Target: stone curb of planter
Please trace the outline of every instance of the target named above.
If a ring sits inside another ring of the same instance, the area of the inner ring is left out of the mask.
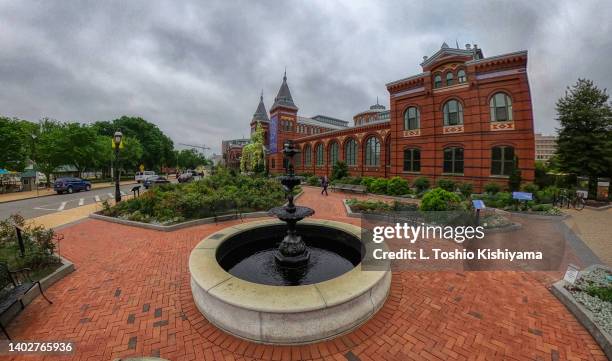
[[[511,223],[513,224],[503,227],[485,229],[487,233],[501,233],[514,231],[522,228],[522,225],[519,223]],[[363,213],[353,212],[347,202],[347,199],[343,199],[343,204],[345,208],[346,213],[348,217],[357,218],[361,218]],[[377,215],[367,215],[375,220]],[[380,220],[384,220],[387,218],[381,215]]]
[[[42,279],[40,281],[44,293],[54,284],[75,270],[74,264],[63,257],[60,257],[62,265],[53,272]],[[0,321],[3,325],[7,325],[21,310],[20,304],[16,303],[2,315]],[[36,286],[23,296],[22,301],[26,306],[32,302],[40,293],[38,286]],[[46,307],[47,306],[46,301],[43,301]],[[46,292],[45,294],[53,301]]]
[[[603,211],[612,208],[612,204],[611,204],[604,206],[600,207],[596,207],[585,205],[585,209],[593,210],[598,211]]]
[[[171,225],[163,225],[127,220],[109,216],[105,216],[97,213],[90,213],[89,218],[125,225],[149,229],[166,232],[170,232],[189,227],[206,224],[231,220],[240,218],[233,214],[224,215],[217,217],[211,217],[192,220]],[[269,216],[268,212],[264,211],[259,211],[255,212],[250,212],[241,214],[241,218],[260,218]],[[294,196],[294,200],[297,200],[303,193],[303,191]]]
[[[524,218],[528,218],[542,220],[564,220],[570,216],[568,214],[558,215],[547,215],[533,214],[521,212],[513,212],[497,209],[495,209],[495,212],[500,214],[504,214],[505,213],[510,215]]]
[[[589,332],[601,347],[608,358],[612,360],[612,335],[607,333],[598,325],[594,322],[592,312],[575,300],[571,293],[564,287],[569,283],[562,279],[552,285],[550,290],[580,322]],[[581,274],[597,268],[601,268],[612,272],[611,268],[601,265],[592,265],[580,272]]]

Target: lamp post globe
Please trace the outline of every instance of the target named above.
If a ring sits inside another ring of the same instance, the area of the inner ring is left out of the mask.
[[[115,199],[116,203],[121,202],[120,182],[119,167],[118,163],[119,157],[119,152],[123,134],[119,131],[115,131],[113,138],[115,153]]]

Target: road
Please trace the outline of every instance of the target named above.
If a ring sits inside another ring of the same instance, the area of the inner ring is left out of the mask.
[[[43,197],[33,198],[10,202],[0,203],[0,219],[4,219],[17,212],[27,219],[61,211],[98,202],[102,202],[108,199],[114,199],[114,187],[110,186],[106,188],[100,188],[89,191],[84,191],[71,194],[54,195]],[[120,187],[123,194],[129,194],[134,184],[131,184]],[[145,189],[141,187],[141,193]]]

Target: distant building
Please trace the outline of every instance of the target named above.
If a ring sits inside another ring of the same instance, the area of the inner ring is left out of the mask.
[[[240,160],[242,149],[245,145],[249,143],[250,139],[240,138],[242,139],[224,140],[222,142],[222,163],[228,167],[238,169],[240,165]]]
[[[558,137],[554,135],[544,135],[540,133],[535,133],[535,160],[542,161],[547,161],[555,154],[557,146],[557,141]]]

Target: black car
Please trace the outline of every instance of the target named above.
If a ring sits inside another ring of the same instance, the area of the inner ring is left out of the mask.
[[[143,182],[144,188],[148,189],[156,185],[169,183],[171,182],[164,177],[160,176],[150,176]]]

